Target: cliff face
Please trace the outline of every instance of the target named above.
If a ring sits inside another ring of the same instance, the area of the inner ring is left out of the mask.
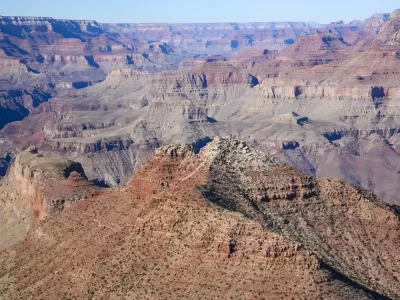
[[[185,54],[179,51],[175,51],[171,46],[166,44],[128,39],[104,31],[96,21],[87,21],[59,20],[50,18],[8,17],[0,17],[0,111],[2,115],[0,119],[0,127],[14,121],[19,121],[28,115],[34,107],[63,91],[83,88],[94,84],[105,79],[106,75],[114,70],[122,68],[129,68],[137,70],[149,70],[153,72],[167,69],[176,69],[180,61],[186,58]]]
[[[396,207],[391,207],[384,204],[371,193],[358,189],[334,179],[318,179],[300,174],[292,169],[276,162],[273,157],[252,151],[246,144],[226,139],[217,139],[200,152],[200,157],[211,152],[213,159],[210,168],[210,179],[202,192],[208,199],[228,209],[236,210],[259,222],[272,231],[280,232],[284,235],[303,244],[306,249],[311,249],[323,262],[357,282],[396,298],[400,290],[396,284],[399,274],[395,269],[390,270],[392,263],[397,260],[395,246],[399,241],[399,216]],[[378,250],[379,255],[384,253],[385,259],[377,260],[371,249]],[[377,247],[372,240],[376,238],[386,241]],[[370,263],[375,264],[376,260],[375,275],[370,272]],[[376,277],[388,279],[377,282]],[[368,231],[376,227],[373,234]],[[354,257],[355,252],[358,256]]]
[[[39,17],[10,17],[0,16],[0,111],[4,116],[0,116],[0,128],[13,121],[19,121],[31,113],[33,108],[64,91],[84,88],[104,80],[110,72],[121,69],[156,72],[178,68],[180,62],[188,58],[214,53],[230,55],[241,49],[253,48],[258,49],[281,49],[298,37],[312,33],[314,29],[306,24],[293,22],[283,23],[214,24],[101,24],[92,20],[67,20]]]
[[[400,112],[395,104],[400,98],[397,52],[385,46],[371,48],[364,51],[357,51],[335,35],[325,34],[300,39],[281,54],[269,50],[244,51],[230,58],[219,56],[192,59],[181,63],[179,70],[154,73],[125,69],[111,72],[103,82],[77,91],[63,93],[36,109],[34,113],[22,122],[10,124],[3,131],[7,140],[21,150],[34,143],[50,153],[55,152],[82,163],[90,179],[97,179],[112,185],[128,182],[131,173],[145,161],[159,146],[176,142],[199,143],[212,137],[222,135],[240,136],[261,149],[268,148],[293,167],[313,175],[337,177],[372,190],[389,203],[400,203],[395,189],[399,175],[397,130]],[[316,57],[331,53],[341,53],[336,60],[319,61]],[[311,40],[320,48],[303,47]],[[374,164],[374,173],[368,168]],[[288,116],[294,112],[295,120]]]
[[[72,93],[65,93],[37,109],[34,114],[22,122],[7,126],[4,130],[9,141],[21,148],[26,147],[33,142],[50,151],[55,151],[69,158],[78,159],[85,167],[90,178],[103,180],[114,185],[128,180],[131,172],[147,159],[157,146],[177,141],[194,143],[208,136],[224,134],[247,134],[249,140],[261,147],[274,145],[276,151],[285,154],[280,158],[301,169],[313,173],[312,169],[327,159],[317,149],[336,151],[341,147],[351,147],[352,155],[371,155],[370,151],[361,150],[370,147],[369,142],[358,140],[374,133],[384,138],[390,138],[396,134],[396,119],[388,120],[383,116],[397,114],[396,108],[389,104],[397,99],[399,94],[396,73],[397,56],[378,50],[372,50],[341,61],[310,68],[292,67],[293,72],[283,73],[289,60],[279,60],[267,51],[244,53],[229,59],[218,57],[194,60],[182,65],[179,71],[152,73],[124,70],[112,72],[104,82]],[[310,126],[302,124],[291,129],[292,133],[286,131],[285,127],[276,127],[274,118],[292,112],[295,106],[297,115],[317,121]],[[331,132],[337,132],[346,145],[332,144],[329,139]],[[295,161],[285,155],[301,148],[303,159]],[[377,117],[379,111],[380,115],[378,120],[379,128],[368,128],[368,119]],[[321,133],[313,130],[323,120],[331,122]],[[297,133],[311,131],[303,141],[299,141]],[[346,121],[358,117],[353,129],[346,125]],[[369,78],[357,79],[355,74],[368,74],[375,73]],[[347,135],[357,140],[358,154],[354,151],[354,140],[347,139]],[[361,177],[356,184],[365,184],[369,179]],[[275,66],[277,77],[271,75],[272,70],[265,68]],[[396,197],[389,196],[388,202],[397,202]],[[321,167],[321,176],[329,171]],[[356,72],[350,65],[360,65]],[[335,73],[334,63],[341,68]],[[352,177],[345,174],[339,177],[346,179]],[[365,186],[374,189],[379,193],[377,186]],[[368,67],[362,64],[365,60],[369,61]],[[297,145],[293,149],[287,145]],[[323,106],[331,108],[324,111]],[[38,134],[32,137],[32,131]],[[389,67],[392,72],[385,72]],[[349,153],[343,151],[340,155]],[[325,174],[331,176],[334,172]]]
[[[227,135],[241,137],[261,149],[268,148],[288,164],[312,175],[337,177],[372,190],[389,203],[400,203],[396,188],[399,177],[398,136],[400,87],[399,76],[399,52],[394,43],[378,38],[386,32],[394,35],[397,16],[395,11],[391,16],[384,14],[374,16],[364,22],[336,22],[324,27],[295,23],[213,24],[99,24],[88,21],[77,22],[47,19],[5,19],[3,26],[32,26],[21,38],[2,31],[0,63],[7,67],[0,70],[0,75],[7,79],[0,96],[6,100],[1,103],[10,118],[5,123],[30,115],[22,121],[8,124],[2,131],[6,143],[13,146],[12,151],[2,152],[3,160],[33,144],[50,154],[55,153],[82,163],[89,179],[113,185],[127,182],[132,174],[159,146],[176,142],[200,144],[214,136]],[[34,29],[49,25],[41,35]],[[226,51],[225,55],[205,55]],[[267,43],[276,43],[269,50]],[[66,29],[64,33],[58,32],[61,27]],[[287,48],[278,52],[283,44]]]
[[[314,27],[301,22],[262,22],[258,23],[234,23],[190,24],[103,24],[102,26],[106,31],[120,33],[128,37],[143,41],[150,40],[168,44],[193,54],[198,54],[199,50],[205,54],[228,54],[241,49],[250,47],[260,49],[267,48],[280,50],[287,46],[300,36],[307,35],[315,32],[315,27],[319,27],[318,23]]]
[[[92,34],[94,35],[103,33],[100,27],[99,23],[93,20],[79,20],[75,21],[69,20],[59,20],[47,17],[14,17],[0,16],[0,24],[2,31],[6,33],[11,32],[15,32],[16,29],[23,37],[23,29],[28,33],[34,30],[41,32],[46,32],[51,31],[58,32],[62,26],[65,29],[64,31],[69,33],[70,35],[79,33]]]
[[[399,35],[400,29],[400,10],[395,10],[395,11],[391,13],[389,18],[387,22],[386,21],[379,33],[378,39],[379,39],[390,44],[398,44],[400,41],[400,33]]]
[[[286,59],[305,60],[313,60],[315,64],[320,64],[343,58],[350,47],[349,43],[345,41],[343,37],[330,33],[323,34],[319,33],[313,34],[315,35],[300,38],[292,45],[288,47],[282,52],[281,56]]]
[[[372,196],[366,195],[349,185],[335,180],[319,179],[304,175],[277,162],[275,157],[249,148],[245,143],[225,138],[216,138],[196,155],[188,145],[175,145],[163,147],[135,173],[128,185],[103,191],[88,200],[75,203],[28,235],[26,240],[0,254],[0,295],[7,298],[43,298],[63,297],[104,299],[118,297],[147,298],[197,298],[207,295],[210,299],[232,297],[277,299],[290,297],[313,299],[319,298],[376,299],[397,298],[400,292],[397,283],[399,232],[398,213]],[[36,281],[37,275],[44,279]]]
[[[24,238],[25,234],[41,221],[46,220],[58,214],[71,202],[85,199],[92,190],[94,192],[99,189],[91,183],[87,181],[83,171],[82,166],[78,163],[59,158],[47,158],[37,152],[36,148],[32,147],[27,150],[20,153],[12,164],[4,181],[0,188],[1,206],[1,214],[2,220],[0,228],[2,235],[0,247],[4,248]]]

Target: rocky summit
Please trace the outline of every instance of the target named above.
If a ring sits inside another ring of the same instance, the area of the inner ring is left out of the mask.
[[[400,189],[400,9],[389,13],[378,13],[364,20],[324,24],[293,22],[167,24],[163,23],[100,23],[94,20],[69,20],[40,17],[0,16],[0,300],[33,299],[400,299]]]
[[[33,146],[24,151],[18,154],[0,188],[0,250],[9,246],[23,239],[27,233],[42,221],[44,221],[58,214],[67,206],[75,201],[81,200],[101,189],[88,181],[84,173],[82,166],[78,163],[55,157],[46,157],[42,154]]]
[[[160,148],[133,176],[127,185],[90,194],[86,200],[74,202],[65,208],[61,214],[52,217],[29,232],[24,240],[2,252],[0,256],[0,294],[3,299],[146,299],[224,299],[228,298],[267,299],[338,299],[394,299],[400,297],[399,249],[400,243],[399,210],[384,203],[370,193],[335,179],[319,179],[303,174],[279,162],[274,156],[252,149],[245,143],[229,138],[216,138],[196,154],[189,145],[173,145]],[[50,159],[44,165],[55,163]]]

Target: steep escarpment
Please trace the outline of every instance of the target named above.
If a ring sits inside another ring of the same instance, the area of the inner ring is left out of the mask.
[[[166,44],[128,39],[104,31],[96,21],[85,20],[79,21],[34,17],[0,17],[0,110],[2,114],[0,121],[0,127],[14,121],[20,120],[27,116],[34,107],[63,91],[79,89],[93,85],[105,79],[106,75],[116,69],[127,68],[138,70],[148,70],[152,72],[177,68],[180,61],[186,59],[186,54],[179,51],[175,51],[172,46]]]
[[[384,204],[371,193],[356,188],[334,179],[317,179],[309,176],[301,175],[292,169],[278,163],[272,158],[253,151],[245,144],[227,139],[217,140],[218,146],[212,144],[204,150],[204,154],[211,150],[214,158],[210,168],[210,179],[207,185],[201,188],[203,194],[214,202],[224,207],[238,211],[259,222],[269,229],[301,243],[322,259],[324,263],[349,278],[372,289],[396,298],[399,292],[397,283],[399,275],[396,264],[398,260],[395,248],[399,241],[399,216],[396,208]],[[269,161],[269,167],[263,170],[259,168],[261,160]],[[376,264],[371,274],[371,263]]]
[[[176,145],[163,147],[135,173],[128,185],[101,192],[89,200],[75,203],[31,233],[24,241],[3,252],[0,257],[0,295],[14,299],[63,297],[104,299],[119,297],[146,298],[204,298],[210,299],[232,297],[255,298],[314,298],[384,299],[400,295],[396,281],[399,224],[395,222],[398,216],[387,206],[367,195],[359,194],[355,188],[337,181],[319,180],[302,174],[277,162],[275,157],[250,149],[245,143],[230,139],[219,138],[206,145],[197,156],[187,145]],[[315,208],[330,207],[324,218],[334,219],[338,228],[332,229],[330,223],[316,222],[324,212]],[[385,244],[379,243],[381,229],[378,225],[383,219],[390,228]],[[353,275],[367,266],[380,273],[380,281],[376,282],[374,273]],[[320,238],[322,250],[313,248],[313,240]],[[344,232],[349,239],[334,235],[337,229]],[[371,233],[367,236],[355,233],[362,228]],[[340,195],[337,189],[339,183],[347,194]],[[381,259],[373,259],[375,245]],[[280,212],[290,210],[293,215],[289,216]],[[357,250],[349,257],[351,249],[359,246]],[[315,223],[307,223],[313,215]],[[293,228],[297,221],[299,232]],[[351,222],[353,227],[345,228]]]
[[[1,233],[0,248],[4,248],[24,238],[25,235],[41,221],[46,220],[60,213],[71,202],[84,199],[91,193],[99,189],[88,181],[80,164],[60,158],[44,157],[43,154],[38,153],[36,148],[32,147],[20,153],[12,164],[0,188]]]
[[[25,89],[22,90],[18,89],[12,89],[12,86],[3,86],[4,90],[0,91],[0,128],[3,128],[7,124],[15,121],[19,121],[28,116],[31,111],[42,103],[48,101],[50,94],[43,90],[39,88],[33,88],[29,90]]]
[[[400,10],[395,10],[395,11],[391,13],[389,19],[385,23],[381,29],[377,38],[389,44],[393,44],[394,45],[399,43],[400,41]]]
[[[280,50],[284,48],[295,40],[300,36],[308,35],[315,32],[315,27],[321,26],[317,24],[313,26],[300,22],[261,22],[259,23],[215,23],[209,24],[205,23],[193,24],[105,24],[101,25],[106,31],[119,33],[123,36],[144,41],[155,41],[173,46],[180,50],[193,54],[229,54],[241,49],[251,48],[260,49],[268,48],[273,49]]]
[[[117,24],[97,25],[92,22],[63,22],[59,20],[13,20],[15,26],[38,26],[42,23],[58,23],[81,38],[64,37],[49,27],[42,34],[53,37],[46,44],[36,30],[27,30],[23,36],[11,38],[9,33],[3,32],[1,61],[7,66],[0,73],[8,78],[6,90],[29,83],[30,88],[21,89],[6,109],[15,111],[18,118],[30,114],[25,120],[6,125],[2,132],[5,142],[14,148],[1,154],[5,165],[13,153],[34,145],[46,152],[81,162],[89,178],[110,185],[126,183],[132,174],[159,146],[177,142],[198,144],[220,135],[240,137],[260,149],[268,149],[288,164],[311,175],[336,177],[374,191],[388,203],[400,203],[396,188],[399,178],[399,111],[397,103],[400,99],[399,54],[394,43],[378,38],[386,32],[394,33],[397,16],[395,11],[390,18],[388,14],[378,14],[365,21],[336,22],[324,27],[299,23],[205,24]],[[46,93],[52,100],[37,107],[44,99],[29,94],[39,84],[34,93]],[[28,47],[33,40],[38,47]],[[89,25],[102,30],[89,30]]]
[[[6,140],[21,150],[34,143],[49,153],[57,153],[82,163],[90,179],[97,179],[111,185],[128,182],[131,173],[141,165],[154,151],[158,146],[176,142],[193,143],[221,135],[239,136],[261,149],[267,148],[288,164],[312,175],[336,177],[373,190],[388,203],[400,203],[395,188],[399,177],[398,146],[397,137],[400,112],[395,104],[400,99],[398,75],[398,60],[395,52],[380,48],[372,48],[367,51],[353,53],[347,50],[341,59],[309,65],[298,62],[313,61],[316,55],[313,47],[299,47],[314,39],[320,48],[321,53],[340,52],[350,47],[340,38],[329,34],[333,49],[323,43],[324,34],[298,40],[288,51],[288,57],[278,57],[276,52],[267,50],[245,51],[230,58],[220,56],[192,59],[181,63],[179,70],[155,73],[135,71],[128,69],[111,72],[104,82],[77,91],[61,93],[39,108],[22,122],[10,124],[3,130]],[[332,139],[331,134],[340,133]]]
[[[0,16],[0,113],[0,128],[12,122],[21,120],[31,113],[38,105],[65,91],[86,88],[104,80],[108,74],[116,70],[125,69],[154,72],[177,69],[180,62],[192,57],[203,56],[208,53],[224,53],[230,55],[241,49],[249,48],[262,49],[269,47],[273,49],[280,49],[286,46],[288,40],[293,41],[299,36],[307,35],[313,32],[313,27],[305,24],[292,22],[284,23],[218,24],[101,24],[93,20],[65,20],[42,17],[14,17]],[[2,153],[3,160],[11,153]]]
[[[82,162],[90,179],[100,179],[112,185],[128,181],[130,174],[151,155],[157,146],[178,141],[191,143],[208,136],[207,132],[224,132],[209,114],[209,108],[201,104],[206,99],[225,103],[230,95],[241,95],[243,88],[251,87],[251,76],[245,72],[235,72],[235,68],[228,66],[216,71],[214,67],[205,71],[148,73],[125,70],[112,72],[105,81],[94,86],[55,98],[38,109],[23,122],[10,124],[3,130],[18,148],[23,149],[30,143],[35,143],[46,151],[60,153],[64,156]],[[94,94],[99,95],[97,99],[91,98]],[[65,102],[63,97],[68,97],[70,101]]]
[[[317,33],[311,36],[299,38],[294,44],[286,48],[281,54],[283,58],[296,60],[300,63],[307,65],[308,64],[322,64],[343,58],[350,47],[350,44],[343,39],[340,35],[336,35],[332,33]]]

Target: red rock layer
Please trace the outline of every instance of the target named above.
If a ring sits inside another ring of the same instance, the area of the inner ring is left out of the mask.
[[[396,222],[397,216],[386,207],[374,202],[367,196],[358,195],[354,188],[336,181],[318,181],[277,163],[275,158],[249,149],[246,144],[226,139],[217,139],[207,146],[196,156],[188,146],[173,146],[161,148],[134,176],[129,185],[104,191],[89,200],[74,204],[30,234],[24,241],[0,254],[0,295],[6,298],[19,299],[51,298],[132,299],[144,298],[161,299],[167,298],[180,299],[194,298],[211,299],[225,298],[278,299],[282,298],[311,299],[321,298],[330,299],[381,299],[386,297],[368,289],[375,288],[394,297],[400,293],[393,277],[386,273],[379,273],[379,281],[369,282],[364,276],[374,278],[376,274],[364,274],[354,277],[352,272],[369,265],[369,270],[380,272],[378,266],[389,266],[385,271],[396,277],[397,261],[388,255],[396,256],[399,239],[399,226]],[[286,195],[269,200],[257,199],[269,207],[269,215],[259,219],[255,202],[248,207],[249,195],[262,191],[261,185],[270,190],[290,187],[300,192],[289,199]],[[380,261],[372,260],[373,252],[369,247],[379,242],[381,229],[375,225],[387,219],[387,226],[392,228],[384,246],[379,246]],[[316,248],[310,251],[316,237],[321,238],[319,246],[332,254],[331,258]],[[356,251],[358,258],[347,257],[352,245],[365,247]],[[329,216],[317,210],[322,204],[330,207]],[[337,228],[332,229],[321,220],[331,218]],[[362,228],[371,233],[367,238],[356,231]],[[345,230],[350,221],[355,234]],[[296,242],[296,233],[305,239],[301,243]],[[344,266],[338,274],[335,269],[340,263]],[[369,253],[372,259],[367,262],[362,261]],[[299,231],[292,227],[296,219],[298,223]],[[311,194],[302,193],[303,190],[314,190]],[[332,248],[325,248],[326,239]],[[229,210],[224,209],[228,204],[232,205]],[[277,234],[282,228],[284,235]]]

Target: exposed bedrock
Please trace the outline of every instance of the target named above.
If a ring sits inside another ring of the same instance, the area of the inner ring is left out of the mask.
[[[72,92],[66,92],[39,107],[33,114],[21,122],[10,124],[3,130],[7,140],[21,150],[33,143],[48,153],[54,152],[82,163],[90,180],[96,180],[112,185],[126,182],[133,170],[140,166],[159,146],[176,142],[196,143],[204,138],[225,135],[241,137],[261,149],[267,147],[276,153],[280,159],[304,172],[315,175],[337,177],[372,190],[388,202],[399,203],[394,187],[399,175],[397,141],[400,111],[395,104],[399,99],[399,89],[396,85],[390,86],[361,83],[355,86],[335,85],[328,80],[322,82],[283,78],[267,78],[261,73],[237,70],[226,61],[216,61],[204,62],[191,71],[182,70],[152,73],[129,70],[112,71],[104,82]],[[374,172],[366,171],[373,166]],[[386,185],[380,185],[385,179]],[[257,78],[257,85],[252,78]]]
[[[272,151],[284,162],[308,174],[337,177],[374,191],[387,202],[400,203],[396,187],[398,179],[400,145],[398,134],[400,111],[399,51],[392,39],[378,38],[389,32],[396,35],[397,12],[390,17],[386,14],[376,15],[365,21],[347,24],[336,22],[318,30],[306,24],[296,23],[207,25],[203,24],[191,24],[184,27],[178,24],[110,24],[98,26],[105,32],[89,30],[91,22],[65,23],[69,31],[82,37],[65,37],[47,28],[54,38],[35,57],[28,59],[21,50],[31,53],[26,44],[27,37],[18,37],[3,43],[2,63],[13,66],[13,84],[29,78],[41,78],[57,69],[57,74],[48,84],[58,90],[49,101],[30,111],[30,115],[22,121],[6,125],[2,132],[6,144],[13,146],[13,151],[2,151],[4,165],[7,166],[7,157],[32,145],[36,145],[47,154],[55,153],[80,162],[85,168],[88,178],[111,186],[127,182],[131,174],[160,146],[177,142],[199,145],[213,137],[231,135],[247,141],[255,147]],[[202,54],[210,54],[219,47],[236,48],[227,55],[192,55],[192,50],[202,44],[209,49]],[[17,19],[18,26],[53,23],[58,21],[43,19]],[[274,36],[279,47],[261,47],[263,38],[269,39]],[[40,45],[38,35],[28,30],[26,34]],[[63,80],[72,73],[80,75],[72,82]],[[205,34],[207,30],[219,37],[212,40]],[[10,51],[20,58],[10,62]],[[281,39],[287,47],[280,52]],[[193,36],[202,38],[193,42]],[[177,29],[182,31],[178,39]]]
[[[90,194],[100,189],[87,180],[81,164],[75,162],[52,156],[47,157],[42,154],[34,147],[29,147],[27,150],[20,152],[12,163],[0,188],[0,199],[1,229],[0,248],[5,248],[24,238],[27,233],[41,222],[57,215],[67,206],[72,202],[84,199]]]
[[[282,164],[273,155],[253,149],[243,142],[229,138],[215,138],[196,154],[189,145],[177,144],[160,147],[151,158],[136,171],[127,185],[100,191],[87,199],[72,204],[56,217],[50,219],[28,234],[25,240],[2,252],[0,256],[0,295],[7,298],[52,298],[56,295],[83,298],[90,294],[102,299],[123,296],[138,298],[148,297],[181,299],[203,297],[205,290],[212,298],[237,297],[301,298],[396,299],[399,295],[399,215],[395,208],[383,203],[373,195],[338,180],[311,177]],[[44,279],[37,282],[38,273]],[[74,172],[72,182],[78,179]]]

